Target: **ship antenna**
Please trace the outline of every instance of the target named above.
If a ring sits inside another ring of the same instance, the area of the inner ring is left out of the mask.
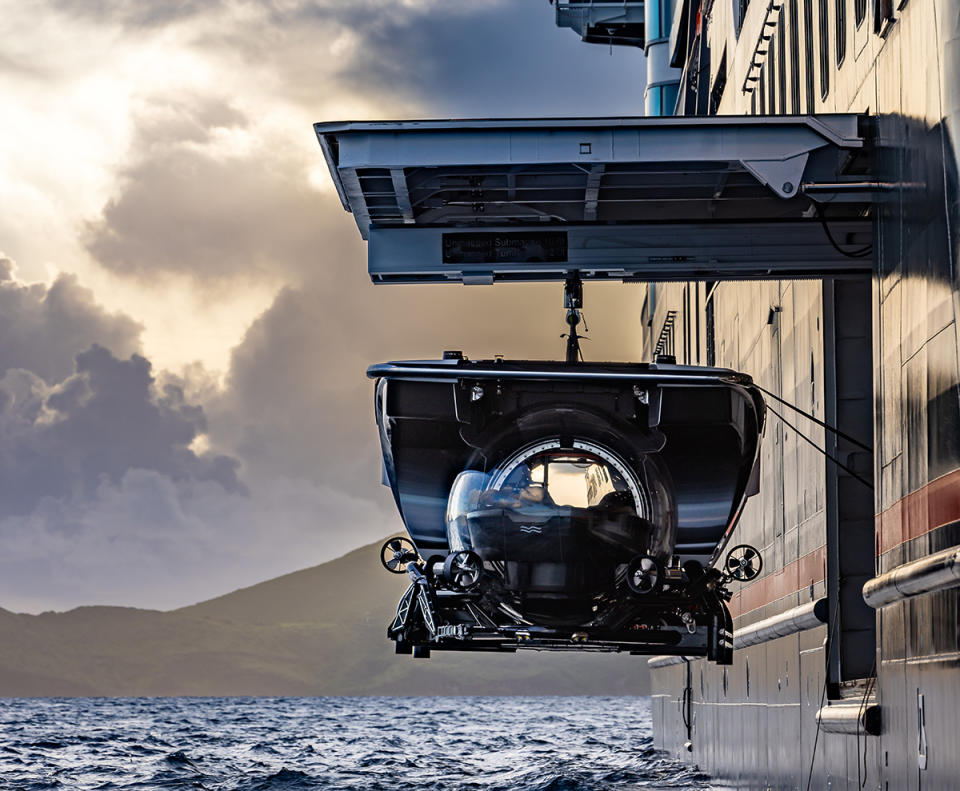
[[[567,311],[566,320],[570,331],[564,335],[567,339],[566,352],[566,360],[568,364],[581,362],[583,357],[580,345],[581,336],[577,333],[577,327],[582,319],[581,312],[583,305],[583,285],[578,271],[575,271],[566,278],[564,288],[564,307]]]

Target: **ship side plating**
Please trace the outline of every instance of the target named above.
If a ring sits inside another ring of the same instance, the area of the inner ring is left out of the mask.
[[[955,788],[957,783],[958,667],[960,640],[956,562],[960,536],[960,408],[958,401],[957,150],[960,98],[960,4],[951,0],[755,0],[661,3],[657,11],[672,14],[671,64],[682,71],[676,114],[767,115],[852,112],[869,114],[874,125],[875,170],[864,187],[874,191],[873,271],[871,276],[743,283],[724,281],[651,285],[644,298],[645,353],[674,352],[679,362],[733,367],[749,374],[770,393],[771,419],[761,453],[761,494],[748,503],[731,540],[757,545],[766,560],[763,576],[743,588],[730,603],[734,621],[734,665],[722,669],[697,660],[652,660],[657,745],[738,788]],[[776,400],[774,396],[845,432],[841,438]],[[852,256],[863,248],[838,234],[836,242]],[[821,448],[847,469],[822,456]]]

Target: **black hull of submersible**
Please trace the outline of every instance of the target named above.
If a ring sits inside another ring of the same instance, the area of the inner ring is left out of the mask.
[[[706,563],[720,551],[748,496],[754,493],[758,470],[758,447],[764,424],[765,404],[749,378],[732,370],[658,364],[590,364],[524,361],[472,361],[460,359],[401,362],[372,366],[367,374],[376,380],[376,412],[383,452],[384,482],[390,486],[406,527],[422,556],[450,551],[445,521],[449,492],[458,474],[468,469],[489,470],[512,450],[548,435],[564,441],[583,437],[600,442],[634,465],[651,464],[674,510],[675,534],[664,554]]]

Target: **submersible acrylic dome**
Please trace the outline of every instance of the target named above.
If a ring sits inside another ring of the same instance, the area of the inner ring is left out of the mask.
[[[605,594],[613,595],[624,582],[627,564],[636,554],[667,554],[671,545],[673,521],[663,503],[665,492],[647,463],[628,463],[612,450],[588,439],[563,443],[558,438],[538,441],[509,454],[491,473],[469,470],[458,475],[451,488],[446,519],[450,550],[473,550],[484,562],[485,568],[499,578],[505,602],[527,616],[577,622],[589,616]]]

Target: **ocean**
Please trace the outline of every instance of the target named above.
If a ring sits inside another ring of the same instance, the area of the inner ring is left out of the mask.
[[[449,697],[185,698],[88,698],[0,699],[0,788],[22,791],[45,789],[197,789],[241,791],[312,789],[373,790],[594,791],[637,789],[710,789],[709,777],[657,754],[652,745],[649,699],[638,697]]]

